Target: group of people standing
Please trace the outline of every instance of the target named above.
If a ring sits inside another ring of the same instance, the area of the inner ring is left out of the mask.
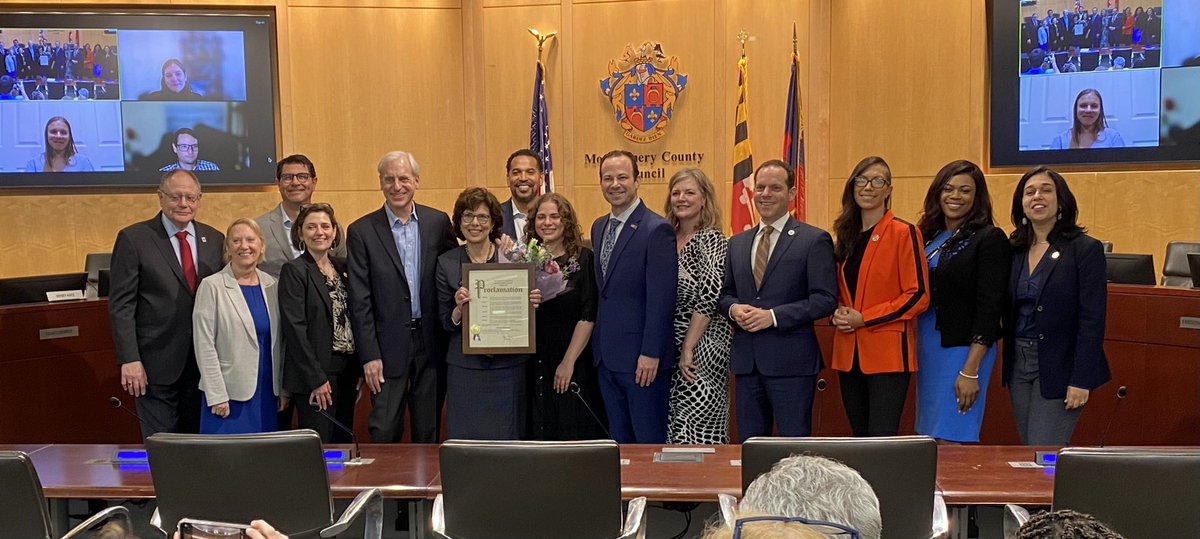
[[[1064,11],[1057,14],[1053,9],[1048,10],[1045,17],[1040,19],[1036,12],[1022,20],[1023,50],[1029,51],[1035,48],[1054,52],[1065,51],[1071,48],[1086,49],[1115,48],[1136,45],[1152,46],[1160,44],[1161,24],[1161,8],[1126,7],[1122,9],[1107,7],[1102,9],[1093,7],[1090,12],[1081,6],[1073,12]]]
[[[589,246],[572,203],[559,193],[539,193],[544,171],[536,153],[521,149],[504,166],[511,197],[503,202],[485,188],[469,187],[457,197],[451,215],[415,202],[421,168],[408,152],[388,152],[376,167],[385,204],[342,229],[330,205],[311,203],[317,180],[314,164],[301,154],[281,159],[276,172],[281,204],[257,219],[237,219],[224,234],[193,220],[202,195],[195,174],[183,169],[165,173],[158,192],[162,214],[121,231],[114,246],[110,310],[124,388],[136,397],[146,436],[154,431],[255,432],[290,426],[292,401],[301,427],[315,429],[329,442],[347,439],[361,382],[372,394],[368,427],[373,443],[400,442],[407,413],[411,442],[438,442],[443,404],[449,437],[484,439],[579,439],[609,437],[623,443],[721,444],[729,441],[729,372],[734,376],[737,436],[809,436],[817,373],[826,363],[838,372],[843,403],[855,436],[895,435],[913,373],[917,379],[917,431],[949,442],[977,442],[998,339],[1004,338],[1003,372],[1023,444],[1066,445],[1089,392],[1110,379],[1102,344],[1106,297],[1102,247],[1076,223],[1078,206],[1061,174],[1042,166],[1023,175],[1013,195],[1009,238],[993,224],[991,200],[982,170],[966,160],[949,163],[932,181],[917,225],[892,215],[892,172],[883,158],[866,157],[846,180],[833,234],[794,219],[787,210],[795,195],[795,172],[784,161],[767,161],[754,172],[754,199],[761,224],[726,240],[713,183],[698,169],[682,169],[671,178],[660,217],[640,198],[637,157],[618,149],[600,158],[600,189],[611,210],[591,224]],[[567,291],[544,299],[535,288],[528,299],[537,312],[537,352],[526,355],[476,355],[462,349],[463,311],[472,299],[461,273],[466,263],[504,263],[512,246],[532,243],[549,253],[564,273]],[[828,320],[835,330],[832,358],[822,358],[813,324]]]
[[[56,41],[53,45],[44,41],[23,43],[14,39],[10,47],[6,48],[0,44],[0,56],[4,61],[6,75],[17,79],[30,80],[39,77],[60,80],[102,78],[110,80],[116,79],[117,58],[116,46],[109,46],[68,43],[64,45]]]

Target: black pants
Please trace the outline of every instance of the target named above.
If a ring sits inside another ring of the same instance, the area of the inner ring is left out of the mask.
[[[441,407],[444,400],[444,387],[437,364],[441,358],[428,357],[421,327],[410,328],[409,370],[400,376],[392,378],[386,378],[379,393],[372,396],[372,410],[368,418],[368,426],[372,443],[396,443],[402,440],[404,429],[404,413],[407,408],[410,417],[412,443],[437,443],[440,431]]]
[[[356,389],[359,376],[348,368],[344,373],[326,375],[331,388],[332,404],[324,411],[350,429],[354,428]],[[302,429],[311,429],[317,432],[324,443],[348,443],[352,441],[351,435],[340,428],[319,412],[308,402],[309,395],[292,395],[298,417],[298,426]],[[351,357],[347,359],[356,363],[357,358]]]
[[[136,408],[142,421],[141,428],[143,441],[151,435],[160,432],[183,433],[194,434],[199,432],[199,427],[201,408],[201,393],[198,386],[200,377],[198,368],[194,357],[189,357],[179,378],[173,384],[147,384],[145,395],[136,398]]]
[[[842,399],[854,437],[864,437],[893,436],[897,435],[910,380],[911,373],[888,373],[865,375],[858,366],[857,351],[851,371],[838,373]]]

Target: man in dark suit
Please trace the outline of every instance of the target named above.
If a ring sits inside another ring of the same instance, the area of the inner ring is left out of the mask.
[[[214,228],[194,220],[201,197],[201,185],[190,171],[175,171],[163,175],[158,191],[161,212],[152,219],[132,225],[119,232],[113,250],[110,273],[111,285],[108,301],[112,332],[123,388],[136,399],[136,406],[142,421],[143,438],[158,432],[198,433],[200,412],[199,373],[193,352],[192,317],[195,290],[201,280],[222,268],[224,236]]]
[[[754,203],[761,219],[759,226],[736,235],[730,241],[717,309],[735,323],[731,354],[731,369],[735,376],[736,416],[739,443],[753,436],[770,436],[774,422],[781,436],[811,436],[811,414],[816,376],[823,363],[813,327],[813,321],[832,315],[836,307],[836,268],[831,237],[827,232],[793,219],[788,212],[789,202],[795,199],[794,170],[783,161],[773,160],[761,165],[755,173]]]
[[[416,203],[413,199],[420,182],[419,166],[410,153],[395,151],[384,155],[377,168],[385,203],[382,208],[359,219],[348,227],[350,299],[351,319],[358,356],[363,365],[363,375],[372,392],[372,409],[367,423],[373,443],[399,442],[403,434],[403,414],[406,406],[411,419],[411,440],[416,443],[436,443],[438,438],[444,386],[440,371],[444,370],[445,340],[438,327],[435,276],[436,260],[439,255],[457,246],[447,214]]]
[[[599,302],[592,343],[603,398],[608,415],[611,437],[619,443],[666,443],[667,426],[670,373],[675,361],[673,319],[676,303],[678,264],[674,230],[663,218],[646,208],[638,197],[639,180],[636,159],[630,152],[617,150],[604,155],[600,165],[600,182],[603,195],[611,206],[611,214],[597,219],[591,228]]]
[[[291,227],[302,206],[311,204],[317,181],[315,166],[309,158],[302,154],[293,154],[278,161],[276,176],[281,201],[275,208],[254,219],[263,231],[266,250],[263,262],[259,265],[259,269],[273,276],[278,277],[283,264],[299,256],[300,251],[291,244]],[[347,256],[345,243],[340,241],[329,253],[333,256],[344,260]],[[337,230],[338,237],[344,239],[346,234],[341,230]]]
[[[507,183],[511,193],[510,199],[504,202],[501,207],[504,218],[503,233],[522,245],[527,241],[524,232],[524,227],[535,211],[530,205],[539,194],[544,180],[543,165],[537,154],[527,149],[521,149],[510,155],[506,163],[506,171]]]

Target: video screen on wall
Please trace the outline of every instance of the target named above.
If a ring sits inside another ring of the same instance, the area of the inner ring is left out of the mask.
[[[997,0],[992,2],[991,153],[992,166],[1021,165],[1200,161],[1200,0]]]
[[[204,184],[261,184],[273,181],[276,150],[276,64],[274,19],[271,12],[123,11],[56,13],[23,12],[7,13],[0,19],[0,56],[5,64],[0,80],[0,188],[155,185],[166,170],[194,170]]]

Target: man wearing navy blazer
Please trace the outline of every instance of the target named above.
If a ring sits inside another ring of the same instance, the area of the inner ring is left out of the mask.
[[[110,271],[111,285],[108,301],[111,327],[123,389],[136,398],[143,438],[158,432],[198,433],[200,412],[199,373],[194,353],[192,317],[195,293],[200,281],[222,268],[224,236],[214,228],[194,220],[202,196],[200,183],[191,171],[172,171],[163,175],[157,193],[161,210],[153,219],[134,224],[120,231],[114,245]]]
[[[372,393],[372,408],[367,422],[373,444],[399,442],[403,435],[403,413],[407,406],[411,422],[411,440],[415,443],[437,443],[444,389],[440,373],[444,368],[446,341],[438,328],[435,272],[437,256],[458,245],[445,212],[414,203],[414,196],[419,186],[420,170],[415,158],[407,152],[393,151],[383,156],[377,168],[385,203],[382,208],[359,219],[348,227],[348,262],[350,315],[358,356],[363,365],[363,376]]]
[[[813,327],[813,321],[830,316],[836,308],[836,268],[831,237],[827,232],[793,219],[788,212],[789,204],[796,196],[794,172],[784,161],[772,160],[761,165],[755,173],[754,204],[760,216],[759,226],[736,235],[730,241],[717,309],[735,323],[731,354],[731,370],[735,376],[736,416],[739,443],[751,437],[771,435],[773,422],[782,436],[811,436],[811,414],[816,376],[823,363]]]
[[[670,374],[675,362],[673,328],[678,272],[678,262],[674,230],[666,220],[646,208],[638,196],[638,169],[635,156],[627,151],[615,150],[602,157],[600,167],[601,191],[611,207],[611,214],[597,219],[591,229],[599,300],[597,318],[591,342],[612,438],[619,443],[666,443]]]
[[[524,227],[536,210],[529,207],[539,193],[544,180],[543,165],[538,155],[531,150],[521,149],[510,155],[506,163],[506,177],[511,197],[500,206],[504,218],[503,233],[522,245],[528,241],[524,234]]]

